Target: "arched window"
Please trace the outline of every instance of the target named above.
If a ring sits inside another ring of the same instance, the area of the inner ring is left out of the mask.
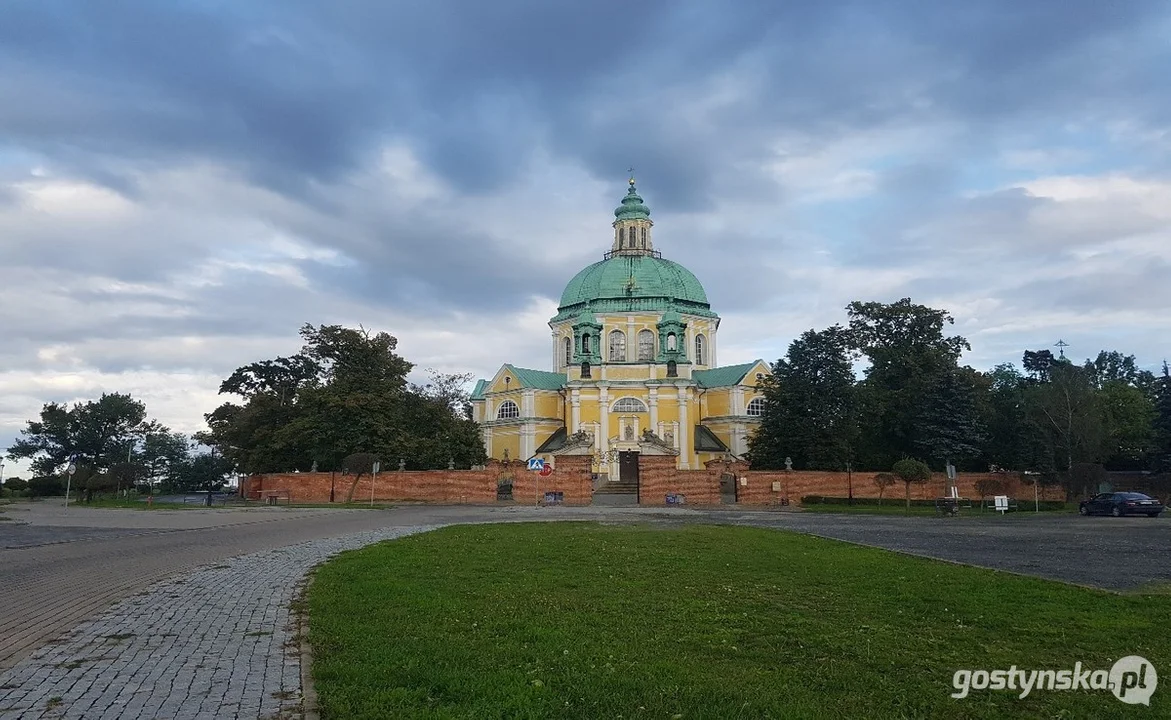
[[[612,362],[624,362],[626,359],[626,341],[625,334],[619,330],[612,330],[609,335],[609,360]]]
[[[667,338],[667,350],[672,352],[676,350],[676,335],[673,333],[668,333]]]
[[[645,404],[637,398],[631,397],[624,397],[616,401],[612,407],[612,411],[620,413],[643,413],[647,412],[647,408]]]
[[[582,378],[591,378],[591,370],[589,362],[582,362],[580,367],[581,373],[580,373]]]
[[[746,415],[754,417],[759,417],[763,415],[765,408],[765,400],[761,397],[756,397],[749,402],[746,408]]]
[[[581,350],[582,354],[590,354],[590,337],[588,333],[584,333],[581,337]]]
[[[647,230],[644,226],[641,230],[641,244],[644,249],[647,247]]]
[[[696,365],[706,365],[705,358],[705,337],[701,334],[697,334],[695,338],[695,356],[694,360]]]
[[[625,228],[621,226],[618,230],[618,246],[620,249],[624,247],[625,239]]]
[[[654,333],[647,329],[643,329],[638,334],[638,360],[643,361],[649,361],[653,360],[655,346]]]
[[[667,362],[667,377],[678,377],[677,369],[677,365],[675,361],[672,360]]]
[[[498,410],[497,419],[514,419],[519,417],[519,408],[515,402],[509,400],[502,403]]]
[[[565,365],[571,364],[572,360],[572,342],[571,338],[567,337],[564,340],[564,361]]]

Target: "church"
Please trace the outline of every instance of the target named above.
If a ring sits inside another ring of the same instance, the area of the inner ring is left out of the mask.
[[[704,288],[694,274],[655,249],[650,211],[630,179],[627,193],[614,213],[612,246],[602,259],[581,270],[564,288],[556,315],[550,320],[552,363],[550,371],[503,365],[491,379],[478,380],[472,394],[473,419],[480,424],[488,457],[522,462],[537,456],[555,466],[555,455],[571,446],[593,457],[593,470],[602,482],[637,481],[639,453],[675,454],[678,469],[700,469],[711,459],[742,456],[765,406],[759,385],[770,369],[762,360],[736,365],[718,366],[720,317],[711,308]]]

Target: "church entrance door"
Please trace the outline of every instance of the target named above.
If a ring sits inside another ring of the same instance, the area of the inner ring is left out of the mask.
[[[625,485],[631,485],[637,487],[639,476],[639,453],[634,451],[623,451],[619,453],[619,482]]]

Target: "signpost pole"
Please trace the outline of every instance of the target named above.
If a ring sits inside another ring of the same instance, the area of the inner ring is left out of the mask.
[[[375,495],[375,485],[378,472],[380,468],[380,463],[376,461],[373,464],[372,468],[371,491],[371,495],[370,506],[373,507]]]
[[[1039,476],[1035,476],[1034,479],[1035,510],[1035,513],[1039,513]]]
[[[71,480],[76,470],[76,464],[71,460],[66,468],[67,476],[67,484],[65,500],[65,513],[68,513],[69,502],[71,487]]]

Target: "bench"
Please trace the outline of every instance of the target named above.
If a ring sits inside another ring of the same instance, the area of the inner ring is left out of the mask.
[[[279,501],[283,498],[286,504],[291,504],[291,494],[290,490],[284,489],[279,490],[267,490],[261,492],[261,500],[267,504],[273,506],[278,505]]]

